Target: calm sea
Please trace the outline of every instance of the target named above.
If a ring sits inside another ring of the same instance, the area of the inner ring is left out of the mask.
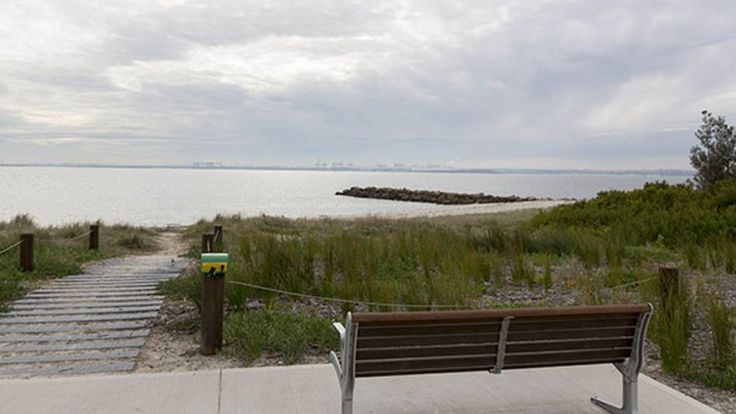
[[[685,181],[688,177],[647,175],[539,174],[490,174],[371,172],[221,170],[188,169],[56,168],[28,167],[1,167],[0,172],[0,222],[22,213],[29,214],[39,223],[46,225],[100,219],[107,223],[127,223],[141,225],[190,224],[201,218],[211,218],[218,213],[252,216],[262,214],[292,217],[347,216],[415,212],[442,208],[430,204],[361,199],[334,196],[334,192],[353,186],[384,186],[460,192],[559,198],[590,198],[600,191],[612,189],[631,189],[656,180],[663,180],[673,183]]]

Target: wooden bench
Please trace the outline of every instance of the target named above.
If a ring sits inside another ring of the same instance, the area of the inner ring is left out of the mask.
[[[647,305],[616,305],[581,307],[432,312],[368,313],[348,314],[345,327],[339,323],[333,323],[341,338],[341,360],[334,352],[330,352],[330,360],[336,369],[342,392],[342,414],[351,414],[355,378],[366,377],[489,370],[497,375],[506,369],[613,363],[623,375],[623,404],[620,408],[594,397],[592,402],[614,414],[637,414],[637,379],[642,365],[644,340],[652,306]]]

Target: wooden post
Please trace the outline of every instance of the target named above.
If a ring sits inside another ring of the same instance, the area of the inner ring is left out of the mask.
[[[658,268],[659,282],[659,292],[664,314],[671,317],[673,302],[676,297],[680,295],[680,288],[679,272],[676,267],[667,266],[663,266]]]
[[[215,354],[217,350],[221,349],[223,334],[224,296],[224,277],[202,275],[202,319],[201,342],[200,350],[203,355],[211,355]]]
[[[89,250],[99,250],[99,228],[100,228],[99,224],[92,224],[94,225],[90,225],[89,242]]]
[[[660,294],[662,298],[668,297],[674,293],[679,291],[679,272],[677,268],[668,266],[663,266],[658,269],[660,284]]]
[[[222,347],[224,304],[224,275],[218,275],[213,272],[207,274],[203,272],[202,276],[202,302],[201,313],[202,317],[201,330],[200,352],[204,355],[213,355]],[[212,252],[214,236],[213,234],[204,234],[202,240],[202,253],[208,253]]]
[[[202,235],[202,250],[201,248],[202,253],[212,253],[213,251],[213,247],[214,235],[211,233],[207,233]]]
[[[25,233],[20,235],[20,239],[21,243],[20,248],[20,267],[21,271],[25,272],[29,272],[33,271],[34,267],[34,254],[33,250],[34,246],[34,235],[29,233]]]
[[[215,225],[214,228],[214,241],[213,245],[214,247],[213,251],[216,252],[223,252],[224,248],[223,241],[223,226],[221,225]]]

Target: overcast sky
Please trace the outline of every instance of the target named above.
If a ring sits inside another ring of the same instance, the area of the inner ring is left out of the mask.
[[[0,162],[174,163],[206,161],[256,165],[312,165],[318,160],[351,162],[361,165],[399,162],[461,167],[626,168],[688,168],[688,151],[703,108],[726,117],[730,124],[736,123],[736,3],[732,0],[680,1],[530,1],[291,0],[287,1],[79,0],[0,0]]]

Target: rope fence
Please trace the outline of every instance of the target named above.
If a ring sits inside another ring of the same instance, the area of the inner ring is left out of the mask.
[[[360,304],[368,306],[375,306],[416,309],[457,309],[461,307],[460,305],[431,305],[411,304],[395,303],[377,302],[358,300],[330,297],[302,293],[273,288],[245,282],[229,280],[225,280],[225,284],[237,285],[274,293],[290,296],[320,300],[330,302],[353,304]],[[610,290],[619,290],[638,285],[658,279],[657,276],[606,288]]]
[[[1,255],[8,252],[21,245],[23,241],[19,241],[7,247],[2,250],[0,250],[0,255]]]
[[[69,238],[42,238],[36,237],[36,240],[41,241],[48,241],[52,242],[59,241],[75,241],[80,239],[89,235],[94,231],[90,230],[86,232],[76,236]]]
[[[7,253],[16,248],[19,248],[19,266],[21,271],[26,272],[30,272],[34,270],[34,246],[37,246],[40,241],[42,245],[48,243],[52,244],[58,242],[66,244],[77,241],[88,236],[89,240],[88,250],[99,250],[99,236],[100,224],[92,224],[88,231],[68,238],[45,238],[35,237],[33,233],[24,233],[20,234],[20,240],[5,248],[0,251],[0,255]]]
[[[455,309],[459,308],[459,305],[426,305],[412,304],[390,303],[378,302],[355,300],[306,294],[267,287],[249,283],[237,281],[225,280],[225,284],[230,284],[243,286],[265,291],[298,297],[315,299],[332,302],[354,304],[360,304],[368,306],[399,307],[421,309]]]
[[[648,278],[632,282],[607,288],[613,290],[617,290],[622,289],[628,287],[635,286],[657,279],[657,277],[652,277]]]

